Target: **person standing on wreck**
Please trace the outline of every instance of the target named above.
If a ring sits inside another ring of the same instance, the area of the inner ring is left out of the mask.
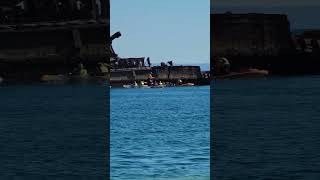
[[[151,67],[151,64],[149,56],[147,59],[148,67]]]

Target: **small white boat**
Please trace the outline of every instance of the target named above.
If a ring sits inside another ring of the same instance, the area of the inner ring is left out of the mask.
[[[123,85],[124,88],[138,88],[139,86],[135,81],[134,84],[127,85]]]
[[[194,86],[196,84],[192,83],[186,83],[182,84],[177,86]]]
[[[143,88],[150,88],[147,84],[146,82],[142,81],[140,82],[140,86],[138,87]]]
[[[147,83],[143,81],[141,81],[139,85],[135,82],[134,84],[124,85],[122,86],[125,88],[164,88],[166,85],[161,82],[158,84],[149,86],[148,84],[147,86]]]
[[[132,88],[132,85],[123,85],[124,88]]]

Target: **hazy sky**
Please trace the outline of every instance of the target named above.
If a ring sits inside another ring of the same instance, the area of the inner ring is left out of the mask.
[[[296,6],[315,5],[320,5],[320,1],[316,0],[211,0],[212,3],[220,6],[223,5],[243,6]]]
[[[258,0],[211,0],[211,11],[220,13],[224,12],[229,11],[237,13],[248,13],[246,12],[255,13],[276,13],[287,14],[290,21],[291,27],[293,29],[316,28],[320,28],[320,20],[319,22],[320,14],[320,0]]]
[[[177,64],[193,64],[210,63],[210,1],[208,0],[111,0],[111,34],[119,30],[123,36],[113,41],[113,46],[117,54],[121,57],[150,57],[151,62],[156,63],[165,62],[172,60]]]

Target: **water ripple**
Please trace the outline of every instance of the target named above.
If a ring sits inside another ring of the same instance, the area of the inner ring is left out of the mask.
[[[117,89],[111,91],[111,175],[112,179],[209,179],[209,87],[194,87],[192,88],[176,88],[154,89]]]

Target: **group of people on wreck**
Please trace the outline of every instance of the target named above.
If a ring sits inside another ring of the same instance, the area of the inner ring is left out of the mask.
[[[116,69],[119,68],[138,68],[145,67],[145,62],[144,58],[119,58],[115,60],[112,63],[112,67]],[[150,59],[149,57],[145,60],[147,60],[148,67],[151,67]]]
[[[180,79],[176,80],[176,82],[172,81],[174,80],[166,82],[162,82],[156,79],[158,78],[156,77],[157,75],[153,73],[151,73],[148,75],[147,84],[149,86],[161,86],[165,85],[166,86],[170,86],[183,85],[183,81]]]

